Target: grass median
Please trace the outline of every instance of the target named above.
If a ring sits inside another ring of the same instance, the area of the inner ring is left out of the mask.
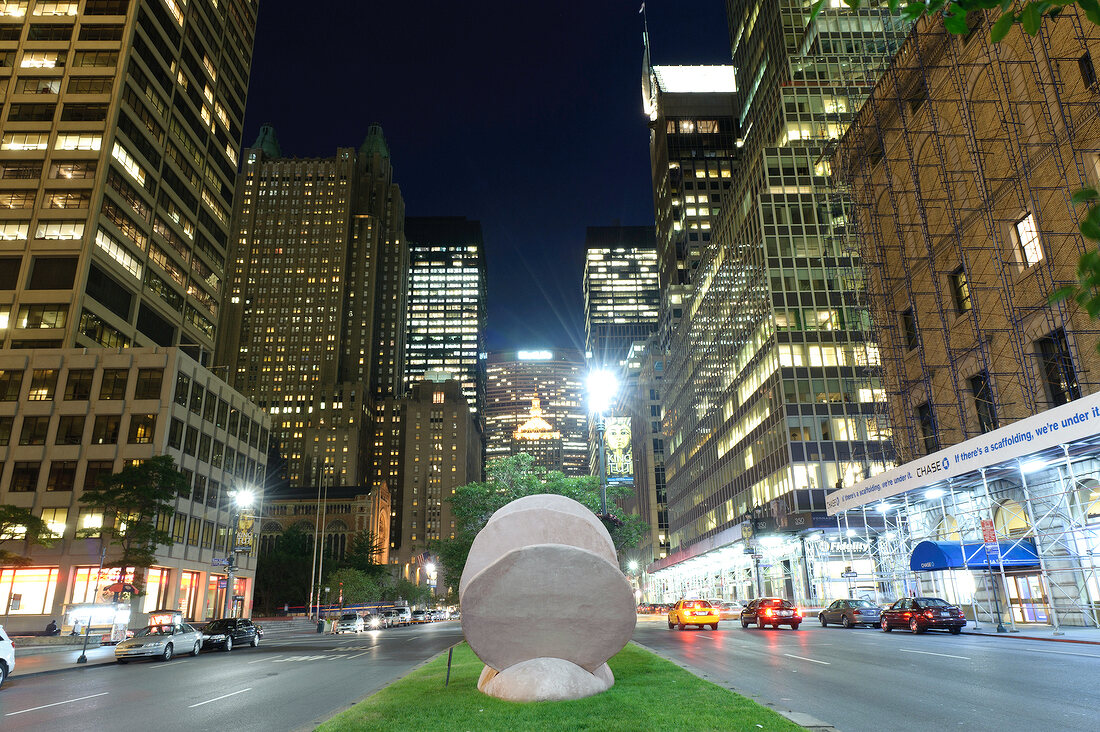
[[[587,730],[635,732],[642,730],[798,730],[802,729],[768,708],[704,680],[631,643],[608,663],[617,678],[614,687],[599,695],[575,701],[520,704],[488,697],[475,688],[483,664],[465,643],[455,646],[449,686],[444,687],[447,665],[447,653],[321,725],[320,732],[383,730],[467,730],[480,732],[494,730]]]

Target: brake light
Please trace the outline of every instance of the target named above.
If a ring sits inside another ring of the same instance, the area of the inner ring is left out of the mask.
[[[773,613],[772,609],[770,608],[765,608],[763,612],[764,615],[770,617]]]
[[[861,610],[857,609],[856,608],[853,612],[854,615],[860,615],[862,614]]]
[[[934,610],[929,609],[924,612],[924,616],[929,619],[933,619],[935,615],[933,611]]]
[[[793,613],[796,617],[801,615],[800,609],[798,607],[794,607],[796,608],[793,608]]]

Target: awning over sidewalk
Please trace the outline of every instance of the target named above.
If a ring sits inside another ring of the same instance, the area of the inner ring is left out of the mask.
[[[914,547],[910,560],[911,571],[934,571],[947,569],[982,568],[987,567],[987,554],[983,543],[964,543],[945,541],[922,541]],[[1033,539],[1021,539],[1013,542],[999,542],[1000,560],[993,556],[988,557],[988,566],[994,567],[1001,566],[1008,568],[1035,567],[1039,566],[1037,551]]]

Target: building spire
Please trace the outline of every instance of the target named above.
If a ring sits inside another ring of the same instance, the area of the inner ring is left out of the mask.
[[[269,123],[266,123],[261,126],[256,140],[251,147],[255,149],[261,149],[265,155],[271,158],[283,158],[281,149],[273,126]]]
[[[377,153],[384,158],[389,158],[389,152],[388,147],[385,141],[381,124],[375,123],[370,125],[367,135],[359,150],[361,155],[370,156]]]

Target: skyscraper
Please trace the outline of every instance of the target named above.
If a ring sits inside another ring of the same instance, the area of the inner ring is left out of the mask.
[[[234,222],[235,237],[229,302],[224,312],[217,359],[226,366],[232,382],[272,414],[273,431],[286,457],[288,478],[295,484],[315,482],[322,467],[336,484],[354,485],[370,483],[373,406],[397,392],[403,365],[405,276],[408,256],[403,237],[403,202],[399,188],[392,180],[392,167],[381,128],[373,124],[359,149],[340,148],[333,157],[304,159],[283,157],[272,127],[263,127],[255,144],[246,151]]]
[[[4,185],[0,226],[0,292],[15,293],[0,296],[0,345],[8,348],[162,346],[181,346],[205,365],[215,344],[215,328],[223,298],[226,251],[257,11],[256,0],[230,0],[220,3],[163,3],[156,0],[94,0],[65,2],[17,1],[0,4],[0,56],[7,80],[6,116],[0,126],[0,180]]]
[[[646,340],[657,327],[659,298],[658,266],[654,227],[649,226],[599,226],[586,228],[583,286],[585,309],[586,351],[592,363],[616,369],[624,363],[633,342]]]
[[[737,121],[733,112],[735,79],[734,66],[650,66],[647,45],[642,89],[644,109],[650,120],[650,150],[661,300],[660,343],[666,350],[672,332],[683,315],[683,305],[704,250],[709,244],[720,209],[721,196],[731,187],[737,136]]]
[[[907,23],[885,9],[826,8],[810,23],[807,8],[791,0],[742,4],[727,0],[734,66],[753,78],[738,85],[736,100],[741,151],[727,199],[693,281],[693,293],[671,343],[664,382],[667,487],[672,554],[654,565],[657,582],[671,597],[692,581],[706,584],[701,590],[738,596],[780,593],[804,603],[833,594],[828,573],[820,574],[835,558],[829,542],[794,543],[780,530],[786,526],[812,526],[816,516],[824,520],[824,493],[839,480],[881,469],[892,457],[882,413],[883,389],[877,370],[879,358],[859,283],[862,271],[847,226],[847,200],[831,179],[826,150],[846,129],[853,111],[869,92],[907,31]],[[705,576],[684,561],[724,546],[735,550],[720,557],[723,571]],[[767,552],[766,566],[749,558]],[[760,535],[774,533],[769,542],[760,543]]]
[[[408,217],[405,230],[409,245],[408,303],[406,384],[411,386],[431,371],[443,371],[451,374],[463,384],[463,392],[480,425],[485,401],[486,262],[480,222],[468,220],[464,217]]]
[[[516,441],[515,431],[532,418],[532,404],[538,399],[541,419],[550,425],[551,431],[560,433],[559,452],[554,460],[548,452],[545,460],[535,460],[545,468],[560,470],[571,477],[587,475],[587,419],[584,397],[584,377],[585,365],[583,354],[574,349],[546,349],[489,353],[487,361],[487,386],[485,411],[487,460],[523,451],[532,454],[544,446],[534,431],[525,432],[526,438]]]

